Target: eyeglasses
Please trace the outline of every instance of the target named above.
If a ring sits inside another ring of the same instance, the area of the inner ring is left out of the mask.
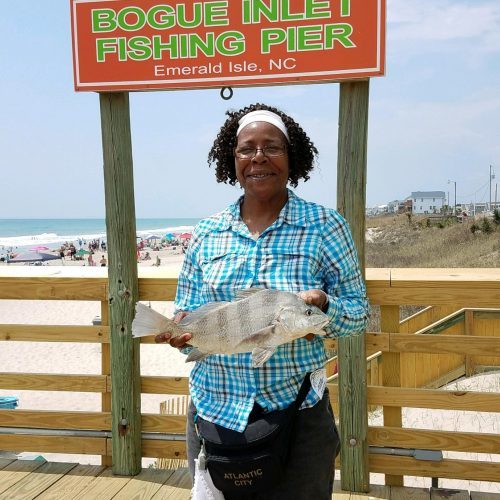
[[[279,157],[284,155],[288,152],[286,146],[282,145],[269,145],[262,148],[257,148],[246,146],[239,147],[234,149],[234,154],[237,158],[244,159],[251,159],[255,157],[260,150],[266,157]]]

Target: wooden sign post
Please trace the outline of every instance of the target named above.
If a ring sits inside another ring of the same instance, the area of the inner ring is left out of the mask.
[[[363,275],[365,267],[365,224],[368,114],[369,92],[369,81],[340,83],[340,92],[337,178],[337,206],[339,211],[350,224]],[[339,400],[341,431],[341,477],[342,489],[359,492],[369,492],[369,471],[368,467],[366,373],[365,335],[338,338],[339,382]]]
[[[135,305],[138,299],[138,282],[136,252],[136,232],[131,137],[128,92],[100,94],[100,101],[105,190],[107,243],[109,264],[108,276],[109,288],[109,312],[112,392],[111,402],[112,410],[112,464],[114,473],[122,475],[137,475],[141,469],[141,418],[140,407],[141,403],[139,339],[132,339],[131,326],[135,313]]]

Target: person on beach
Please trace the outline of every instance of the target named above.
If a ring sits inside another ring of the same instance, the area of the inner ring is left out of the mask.
[[[349,227],[337,211],[302,199],[286,186],[296,187],[301,179],[308,181],[318,151],[302,128],[290,117],[276,108],[255,103],[238,111],[230,111],[209,153],[208,164],[215,164],[217,181],[241,186],[244,194],[225,210],[199,222],[192,235],[179,276],[175,305],[177,322],[207,302],[232,301],[239,290],[252,287],[271,288],[298,293],[305,301],[322,309],[331,318],[326,330],[329,337],[361,334],[367,325],[369,310],[365,289]],[[200,452],[200,441],[195,430],[195,414],[224,427],[241,432],[245,429],[250,414],[255,411],[268,412],[285,408],[292,404],[307,373],[314,372],[314,382],[298,414],[283,481],[270,491],[248,497],[258,499],[331,500],[335,461],[339,446],[339,439],[329,398],[324,368],[326,357],[321,337],[310,335],[281,346],[262,368],[251,368],[251,353],[228,355],[212,355],[196,362],[190,376],[191,401],[187,424],[187,449],[190,473],[194,475],[194,460]],[[187,354],[190,350],[188,333],[174,339],[168,331],[155,337],[157,342],[166,342]]]
[[[106,267],[107,263],[107,261],[104,255],[103,254],[100,260],[100,266],[102,267]]]

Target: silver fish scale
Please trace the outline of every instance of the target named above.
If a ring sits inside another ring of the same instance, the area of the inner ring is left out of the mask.
[[[234,347],[250,335],[270,325],[275,316],[279,293],[278,295],[275,290],[263,290],[244,299],[233,302],[216,309],[212,312],[199,318],[183,330],[193,334],[192,344],[197,346],[200,350],[213,352],[228,353],[234,352]]]
[[[239,352],[236,346],[253,334],[271,325],[282,307],[297,307],[299,298],[294,294],[271,289],[263,289],[248,295],[246,298],[222,305],[195,319],[190,323],[179,328],[192,334],[191,344],[196,347],[202,352],[228,354]]]

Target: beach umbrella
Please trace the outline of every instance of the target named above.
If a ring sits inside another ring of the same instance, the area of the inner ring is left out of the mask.
[[[22,262],[41,262],[51,260],[60,259],[61,257],[57,255],[45,253],[33,252],[28,252],[19,254],[15,257],[9,260],[9,263]]]
[[[31,251],[37,252],[45,250],[49,250],[49,248],[45,246],[37,246],[32,248],[29,250]]]
[[[146,238],[144,238],[148,241],[154,240],[161,239],[161,236],[155,235],[151,235]]]
[[[84,249],[81,249],[77,251],[75,255],[80,256],[87,254],[91,254],[91,252]]]
[[[183,233],[178,237],[181,239],[190,239],[192,235],[190,234],[192,233]]]
[[[169,240],[171,240],[175,238],[175,235],[172,233],[168,233],[164,235],[164,239]]]

